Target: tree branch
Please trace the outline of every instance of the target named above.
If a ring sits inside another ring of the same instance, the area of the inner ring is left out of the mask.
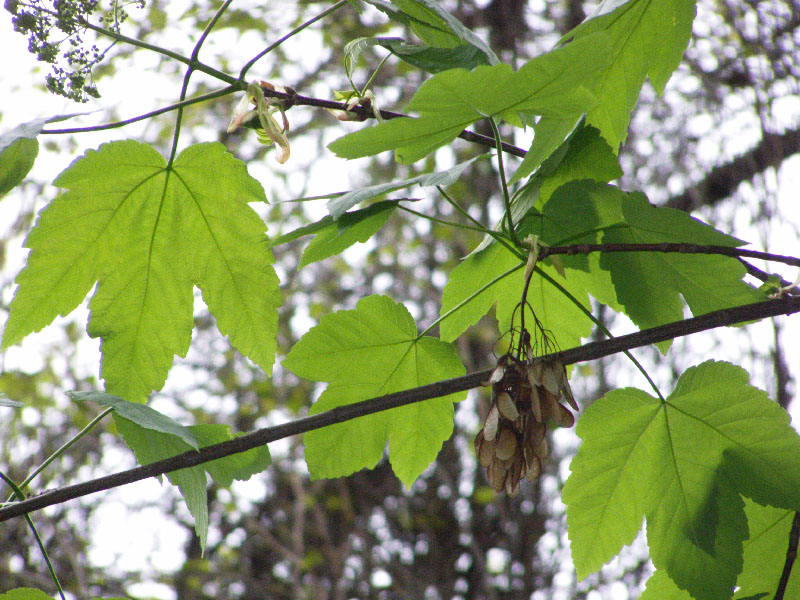
[[[375,118],[373,109],[368,102],[348,108],[345,103],[304,96],[293,91],[289,92],[281,92],[264,88],[264,96],[283,100],[285,110],[294,105],[303,105],[349,112],[358,116],[361,121]],[[495,149],[496,145],[494,138],[468,130],[464,130],[458,136],[459,138]],[[502,148],[504,152],[523,158],[526,154],[525,150],[507,143],[503,141]],[[413,118],[408,115],[386,110],[379,110],[381,117],[385,120],[404,117]]]
[[[604,244],[579,244],[563,246],[542,247],[540,251],[540,259],[550,255],[560,254],[567,255],[586,254],[599,251],[606,252],[639,252],[643,251],[652,252],[698,254],[717,254],[735,257],[745,257],[759,259],[767,261],[784,263],[788,265],[800,267],[800,258],[732,247],[713,245],[703,245],[683,243],[658,243],[644,244],[608,243]]]
[[[779,134],[764,133],[762,140],[749,151],[727,163],[711,169],[704,179],[682,193],[667,201],[666,206],[690,212],[700,206],[711,206],[730,196],[742,182],[750,180],[756,175],[771,167],[778,168],[785,158],[800,152],[800,128],[794,128]]]
[[[775,600],[783,600],[786,588],[787,588],[793,565],[797,556],[798,548],[798,544],[800,541],[800,512],[795,512],[794,517],[790,531],[788,545],[784,567],[782,573],[774,599]]]
[[[49,491],[20,502],[11,503],[0,509],[0,522],[73,499],[181,469],[195,466],[264,445],[277,440],[390,409],[479,387],[487,381],[493,369],[487,369],[458,377],[332,409],[328,411],[280,425],[263,429],[217,444],[132,469],[85,482]],[[607,340],[587,344],[547,356],[569,364],[596,359],[623,351],[718,327],[782,315],[800,312],[800,298],[789,296],[763,302],[726,309]]]

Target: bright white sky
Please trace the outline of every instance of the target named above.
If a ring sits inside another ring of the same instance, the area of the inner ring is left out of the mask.
[[[135,570],[150,567],[168,571],[179,567],[185,531],[161,517],[159,506],[166,490],[153,479],[102,494],[102,508],[95,513],[95,523],[114,523],[114,527],[95,526],[94,546],[88,558],[97,565]],[[7,13],[0,16],[0,53],[6,57],[0,76],[0,89],[9,90],[1,108],[0,133],[20,123],[44,116],[93,110],[91,106],[81,106],[39,90],[48,68],[40,66],[27,51],[25,38],[13,32]],[[736,210],[742,228],[733,234],[753,242],[752,247],[785,254],[800,255],[796,234],[800,221],[797,199],[800,188],[800,155],[785,161],[775,184],[778,213],[793,216],[788,223],[772,223],[768,239],[745,223],[749,210],[745,207]],[[101,81],[101,108],[113,103],[119,118],[125,118],[157,105],[156,99],[161,97],[166,105],[177,97],[176,82],[155,72],[155,64],[143,69],[141,62],[123,78]],[[676,342],[676,350],[687,352],[686,367],[700,354],[741,364],[739,352],[739,331],[723,331],[718,337],[728,341],[719,346],[712,337],[694,336]],[[40,357],[44,347],[56,341],[58,327],[51,327],[31,337],[20,347],[10,349],[0,360],[3,367],[36,371],[41,365]],[[348,189],[349,177],[359,166],[357,162],[347,163],[327,161],[312,167],[312,184],[305,192],[310,195]],[[31,176],[41,180],[52,179],[73,160],[64,153],[47,151],[47,139],[40,138],[40,154]],[[229,32],[222,32],[209,40],[208,49],[231,47],[235,42],[238,56],[253,55],[261,49],[264,40],[247,36],[234,40]],[[40,209],[45,201],[13,193],[3,199],[0,209],[0,232],[8,231],[20,207],[35,202]],[[107,140],[134,137],[143,133],[146,123],[80,138],[76,155]],[[786,325],[783,339],[792,374],[800,374],[796,340],[800,340],[800,318],[782,319]],[[86,372],[96,374],[98,369],[98,343],[87,338],[79,349]],[[252,175],[267,182],[275,170],[289,171],[294,165],[278,166],[270,156],[267,164],[250,166]],[[4,278],[11,278],[23,263],[25,253],[19,244],[9,250]],[[749,326],[746,333],[754,339],[762,339],[764,348],[772,346],[772,330],[767,322]],[[109,472],[133,465],[129,453],[107,452],[105,462]],[[263,494],[263,484],[235,485],[234,492],[256,502]],[[303,57],[318,56],[323,49],[311,46],[316,36],[306,34],[294,55]],[[163,586],[133,588],[130,592],[172,598],[172,591]],[[58,125],[69,126],[102,122],[104,113],[96,113]],[[318,151],[316,147],[293,142],[292,157],[309,156]],[[794,281],[798,271],[773,264],[765,268]],[[156,499],[152,507],[130,511],[131,500]],[[771,377],[771,373],[755,371],[753,383],[760,386]],[[643,382],[633,373],[628,377],[622,374],[623,383],[642,386]],[[84,306],[69,318],[85,324],[87,315]],[[653,367],[656,381],[666,381],[670,374]],[[794,402],[795,424],[800,414],[800,402]],[[627,592],[618,590],[612,597],[625,599]],[[177,3],[170,3],[170,11],[181,11]],[[303,183],[297,178],[294,183],[299,191]],[[35,420],[39,417],[32,413],[25,417]],[[145,104],[137,90],[148,99]],[[788,111],[798,110],[796,102]],[[315,90],[323,96],[327,91]],[[158,408],[168,410],[165,403]],[[292,197],[291,192],[280,199]],[[184,49],[188,54],[189,40]],[[215,534],[212,527],[210,542]]]

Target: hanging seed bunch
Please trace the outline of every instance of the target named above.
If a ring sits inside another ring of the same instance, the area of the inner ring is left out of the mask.
[[[574,410],[580,410],[572,394],[563,363],[534,358],[521,361],[512,354],[506,354],[499,359],[488,384],[492,386],[492,404],[483,427],[475,438],[475,450],[480,464],[487,469],[487,477],[492,488],[498,492],[504,491],[513,497],[518,492],[520,481],[524,478],[532,482],[541,474],[542,462],[548,455],[548,446],[545,438],[547,422],[551,419],[561,427],[573,427],[575,417],[560,401],[565,399]]]
[[[529,238],[530,250],[521,301],[518,305],[520,320],[519,330],[512,329],[511,352],[500,357],[487,385],[492,386],[492,403],[485,422],[475,440],[475,450],[480,464],[487,469],[487,477],[492,488],[498,492],[505,490],[511,497],[517,494],[522,478],[533,481],[541,475],[542,461],[548,457],[548,446],[545,438],[547,423],[552,420],[561,427],[573,427],[574,415],[560,402],[564,400],[576,411],[580,410],[570,388],[564,364],[558,360],[537,358],[536,356],[550,354],[555,348],[548,331],[543,327],[526,298],[528,288],[539,254],[540,246],[536,238]],[[528,308],[533,316],[533,341],[530,332],[525,327],[525,312]]]

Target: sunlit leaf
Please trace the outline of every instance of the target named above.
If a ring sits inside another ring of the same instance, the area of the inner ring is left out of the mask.
[[[788,414],[761,391],[749,385],[747,372],[728,363],[709,361],[685,371],[665,403],[638,389],[614,390],[590,406],[578,422],[577,433],[584,441],[571,464],[572,473],[563,489],[573,559],[580,579],[599,568],[635,537],[645,517],[651,557],[657,569],[664,569],[680,589],[688,590],[698,600],[729,597],[742,566],[743,541],[749,536],[741,494],[784,508],[800,508],[800,437],[790,424]],[[746,471],[746,478],[732,476]]]
[[[590,89],[597,93],[599,104],[588,112],[588,122],[597,127],[615,151],[626,138],[631,112],[637,102],[645,77],[649,77],[658,94],[662,93],[669,78],[678,65],[689,41],[696,9],[694,0],[632,0],[622,3],[616,0],[603,2],[589,18],[564,37],[572,43],[602,31],[608,35],[612,48],[612,59],[602,70],[598,86]]]
[[[496,304],[496,313],[499,323],[500,333],[509,333],[513,317],[515,326],[520,326],[520,313],[514,310],[521,301],[524,284],[524,273],[522,261],[501,244],[495,244],[468,257],[452,271],[443,292],[441,315],[445,314],[466,300],[481,288],[512,269],[518,268],[492,285],[443,320],[440,325],[440,337],[446,341],[453,341],[468,327],[474,324]],[[527,329],[534,334],[532,308],[536,316],[558,348],[565,349],[579,345],[582,338],[588,336],[592,329],[592,322],[577,306],[551,283],[534,272],[527,297],[530,306],[526,308]],[[589,307],[587,294],[581,283],[572,276],[572,270],[567,270],[567,278],[562,278],[551,266],[541,265],[543,271],[568,290],[585,308]]]
[[[576,118],[591,108],[596,101],[589,91],[608,57],[604,33],[587,37],[534,59],[515,72],[506,64],[478,67],[471,71],[456,69],[438,73],[421,85],[406,110],[419,113],[419,118],[398,118],[350,134],[333,142],[328,147],[340,157],[351,158],[373,155],[386,150],[396,150],[399,162],[414,162],[441,146],[450,142],[465,128],[478,120],[491,116],[521,124],[518,114],[548,115],[563,118],[572,116]]]
[[[405,307],[384,296],[369,296],[359,301],[355,310],[341,311],[326,316],[297,343],[283,362],[283,366],[302,377],[331,383],[309,412],[313,414],[376,396],[411,388],[464,374],[464,369],[452,345],[430,337],[418,337],[415,323]],[[388,441],[390,462],[399,479],[408,487],[435,458],[453,428],[453,402],[465,398],[464,392],[401,407],[310,432],[305,437],[306,457],[312,476],[316,478],[344,476],[364,468],[375,467]]]
[[[280,297],[263,223],[247,203],[266,200],[261,185],[249,176],[244,165],[227,153],[221,144],[199,144],[185,149],[170,167],[152,147],[132,141],[109,143],[75,161],[54,183],[67,190],[43,210],[25,245],[32,249],[25,268],[17,278],[18,286],[3,336],[5,348],[74,309],[97,283],[90,305],[89,334],[102,339],[102,372],[108,392],[136,402],[163,385],[174,355],[186,355],[193,325],[193,285],[198,285],[220,329],[240,351],[269,373],[274,358],[277,313]]]

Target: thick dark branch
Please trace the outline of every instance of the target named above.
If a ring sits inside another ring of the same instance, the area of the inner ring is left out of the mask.
[[[759,259],[767,261],[778,262],[800,267],[800,258],[726,246],[679,243],[628,244],[620,243],[607,243],[605,244],[579,244],[564,246],[542,247],[540,254],[541,258],[551,255],[560,254],[567,255],[586,254],[594,252],[651,252],[701,254],[718,254],[733,257],[745,257]]]
[[[800,541],[800,512],[795,512],[789,536],[788,545],[784,567],[774,599],[775,600],[783,600],[786,588],[787,588],[793,565],[797,556],[798,548],[798,544]]]
[[[462,376],[332,409],[323,413],[299,419],[289,423],[259,430],[216,445],[189,452],[133,469],[82,483],[46,492],[24,501],[10,504],[0,510],[0,522],[37,510],[73,499],[184,468],[195,466],[260,446],[281,439],[390,409],[479,387],[490,378],[492,368]],[[595,342],[550,355],[568,364],[592,360],[627,350],[714,328],[781,315],[789,315],[800,311],[800,297],[787,297],[723,310],[603,341]]]
[[[751,150],[729,162],[714,168],[706,175],[704,179],[681,194],[668,200],[666,206],[686,211],[691,211],[702,206],[711,206],[724,199],[730,197],[741,183],[752,179],[755,175],[763,172],[770,167],[777,168],[785,158],[800,152],[800,129],[794,128],[779,134],[765,133],[761,141]]]
[[[374,118],[374,111],[367,101],[364,105],[358,105],[348,108],[345,103],[304,96],[294,93],[286,93],[264,88],[265,96],[278,98],[284,101],[287,108],[293,105],[304,105],[350,112],[358,116],[360,120]],[[469,130],[464,130],[458,136],[459,138],[495,149],[496,145],[494,138],[473,132]],[[522,157],[526,156],[526,151],[503,141],[502,146],[503,151],[514,156]],[[380,110],[381,117],[386,120],[409,116],[404,114],[385,110]]]

